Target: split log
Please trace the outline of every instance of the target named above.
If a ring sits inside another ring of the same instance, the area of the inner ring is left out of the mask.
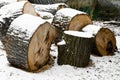
[[[47,22],[39,17],[34,16],[27,14],[23,14],[25,15],[22,15],[17,18],[11,23],[10,28],[9,28],[5,38],[2,41],[5,47],[6,52],[7,54],[7,58],[10,63],[14,66],[28,71],[34,72],[38,72],[43,71],[47,69],[53,65],[53,59],[51,55],[48,53],[50,53],[50,49],[51,43],[55,38],[56,34],[56,31],[54,27],[48,22]],[[33,21],[35,22],[32,22]]]
[[[86,32],[70,31],[64,31],[64,39],[66,44],[60,45],[58,45],[58,64],[60,65],[67,64],[78,67],[84,67],[88,65],[90,59],[90,55],[92,51],[92,38],[93,40],[92,36],[93,38],[92,34],[90,34]]]
[[[114,34],[110,29],[98,26],[94,25],[88,25],[81,30],[87,32],[88,32],[93,34],[94,36],[93,43],[94,47],[92,53],[96,55],[101,56],[113,55],[116,50],[116,39]]]
[[[88,15],[84,12],[79,11],[74,9],[68,8],[64,8],[59,10],[58,10],[55,15],[53,19],[52,25],[53,24],[57,29],[58,33],[58,39],[56,39],[56,42],[59,42],[61,40],[62,34],[64,30],[74,30],[78,31],[82,30],[82,28],[89,24],[92,24],[92,21]]]
[[[42,5],[38,4],[40,5],[36,4],[33,4],[34,7],[36,11],[41,12],[48,12],[53,14],[54,15],[59,9],[69,7],[64,3],[57,3],[55,4],[44,5],[40,4]]]

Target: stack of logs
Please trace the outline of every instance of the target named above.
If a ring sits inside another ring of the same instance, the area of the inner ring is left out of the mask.
[[[47,21],[43,19],[42,18],[35,10],[31,3],[27,2],[26,2],[22,10],[22,14],[20,16],[13,20],[9,27],[4,26],[0,27],[2,38],[1,38],[5,48],[7,54],[7,58],[8,60],[12,65],[25,70],[33,72],[38,72],[43,71],[47,69],[53,65],[54,60],[52,56],[50,54],[50,49],[51,43],[55,42],[56,44],[60,41],[63,40],[66,42],[63,44],[59,44],[58,47],[58,63],[59,65],[68,64],[74,66],[80,67],[84,67],[88,65],[90,60],[90,54],[93,53],[101,56],[112,55],[114,52],[116,48],[116,40],[114,34],[110,29],[101,27],[94,35],[88,31],[84,31],[84,28],[88,25],[93,25],[92,21],[88,15],[86,13],[69,8],[65,8],[61,7],[61,5],[57,8],[55,9],[61,9],[56,12],[52,21],[52,22]]]

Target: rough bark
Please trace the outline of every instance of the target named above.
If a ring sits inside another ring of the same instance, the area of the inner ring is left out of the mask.
[[[90,37],[81,36],[81,37],[76,35],[68,34],[64,33],[64,37],[66,44],[67,45],[58,45],[58,64],[60,65],[67,64],[78,67],[84,67],[88,65],[90,59],[90,55],[92,51],[92,36]],[[78,32],[76,33],[80,33],[82,32]],[[74,32],[76,32],[75,30]]]
[[[30,15],[26,15],[28,14],[24,15],[23,15],[14,20],[9,28],[5,38],[2,41],[5,47],[6,52],[7,54],[7,58],[10,63],[14,66],[20,68],[21,68],[28,71],[35,72],[43,71],[47,69],[53,65],[53,59],[51,55],[49,54],[50,50],[51,43],[54,39],[56,35],[56,31],[54,27],[49,23],[44,21],[37,17]],[[28,16],[30,20],[31,19],[33,20],[37,23],[29,23],[32,21],[26,21],[29,19],[25,16]],[[18,21],[20,20],[24,18],[22,17],[25,17],[23,21]],[[19,23],[18,25],[16,22],[16,20]],[[32,28],[32,32],[31,30],[30,28]]]
[[[92,53],[94,53],[101,56],[113,55],[116,50],[116,39],[114,34],[110,29],[106,28],[101,28],[97,33],[95,37],[95,45],[94,52]]]

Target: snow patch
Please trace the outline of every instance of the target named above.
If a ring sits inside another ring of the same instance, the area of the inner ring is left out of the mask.
[[[73,17],[78,14],[87,14],[84,12],[80,11],[70,8],[65,8],[58,10],[56,14],[60,16],[60,15],[63,16],[67,16],[72,18]]]
[[[90,33],[88,32],[86,32],[74,31],[64,31],[65,34],[71,35],[79,37],[90,38],[94,36]]]

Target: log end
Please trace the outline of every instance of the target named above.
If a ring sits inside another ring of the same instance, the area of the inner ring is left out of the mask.
[[[55,38],[56,34],[56,31],[51,24],[50,26],[50,23],[46,22],[45,23],[39,26],[39,27],[34,33],[30,41],[28,51],[28,63],[30,71],[44,71],[42,70],[47,64],[47,68],[50,61],[51,62],[52,60],[52,59],[49,53],[50,51],[50,47],[52,42]],[[51,63],[50,65],[48,66],[52,65]]]
[[[69,25],[69,30],[73,30],[78,31],[82,30],[82,28],[89,24],[92,24],[92,20],[90,18],[87,14],[78,14],[72,18]]]
[[[95,51],[99,53],[96,53],[102,56],[113,55],[115,51],[116,47],[116,39],[113,32],[109,29],[107,28],[101,28],[98,32],[95,37],[95,40],[97,51]]]

